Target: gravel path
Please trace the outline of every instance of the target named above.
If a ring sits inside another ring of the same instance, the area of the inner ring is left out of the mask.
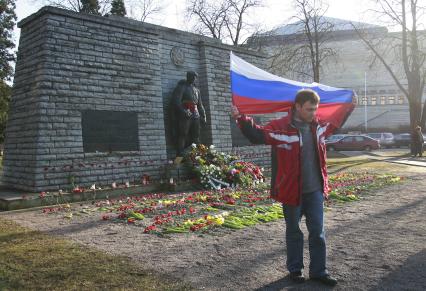
[[[256,226],[238,231],[201,236],[191,234],[175,235],[165,238],[144,234],[141,229],[134,226],[101,221],[99,215],[66,221],[53,215],[45,215],[39,210],[33,211],[0,213],[2,217],[12,219],[25,226],[58,235],[64,235],[77,242],[98,248],[109,253],[127,256],[146,267],[189,282],[197,289],[212,290],[326,290],[323,286],[310,281],[297,286],[288,280],[285,266],[284,221],[280,221]],[[337,205],[326,213],[326,226],[328,253],[328,265],[330,273],[340,281],[334,290],[426,290],[426,172],[405,172],[410,178],[404,183],[391,186],[365,197],[361,201]],[[306,237],[305,235],[305,265],[309,264]],[[304,233],[307,233],[303,220]]]

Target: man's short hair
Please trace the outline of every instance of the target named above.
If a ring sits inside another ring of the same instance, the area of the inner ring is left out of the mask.
[[[318,93],[310,89],[302,89],[297,92],[295,100],[295,103],[299,103],[302,107],[304,103],[308,101],[314,104],[319,104],[320,100]]]

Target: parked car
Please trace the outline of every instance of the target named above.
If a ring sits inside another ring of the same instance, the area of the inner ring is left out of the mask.
[[[394,136],[392,133],[368,133],[367,136],[368,136],[379,141],[381,146],[384,148],[385,147],[389,147],[389,148],[395,145],[395,141]]]
[[[422,133],[424,142],[423,143],[423,150],[426,151],[426,134],[424,133]]]
[[[394,137],[395,144],[394,145],[398,147],[402,147],[407,146],[405,147],[410,147],[411,143],[411,134],[409,133],[402,133],[400,134],[395,134]],[[423,134],[424,140],[423,146],[426,150],[426,134]]]
[[[339,140],[344,137],[348,135],[346,134],[335,134],[330,136],[325,140],[326,144],[332,142]]]
[[[400,134],[395,134],[394,137],[394,145],[397,147],[410,147],[411,141],[411,134],[409,133],[402,133]]]
[[[379,141],[364,135],[348,135],[336,141],[327,143],[326,147],[328,151],[333,151],[338,150],[340,151],[345,150],[362,150],[369,151],[375,149],[379,149],[380,145]]]

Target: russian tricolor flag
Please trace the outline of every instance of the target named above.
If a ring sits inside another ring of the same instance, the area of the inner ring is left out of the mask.
[[[242,114],[260,114],[278,112],[290,112],[297,92],[302,89],[309,88],[317,92],[320,97],[320,104],[317,113],[318,118],[323,121],[332,123],[336,127],[340,127],[353,110],[355,106],[355,93],[351,90],[336,88],[316,83],[309,84],[290,80],[274,75],[260,69],[238,57],[231,52],[230,61],[231,81],[232,101]]]

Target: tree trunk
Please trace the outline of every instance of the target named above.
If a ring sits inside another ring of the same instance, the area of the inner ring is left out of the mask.
[[[410,123],[410,126],[412,129],[420,123],[421,109],[421,102],[418,100],[411,100],[413,101],[409,101]]]
[[[314,68],[314,82],[315,82],[319,83],[320,81],[319,65],[316,65]]]
[[[421,118],[420,126],[422,127],[422,131],[425,132],[426,120],[426,99],[424,105],[423,103],[423,108]],[[421,105],[421,102],[420,103]]]
[[[421,112],[421,101],[417,98],[412,95],[411,94],[409,101],[410,124],[410,132],[412,136],[412,140],[413,142],[413,134],[415,131],[415,127],[419,124],[420,120]],[[415,143],[411,142],[410,146],[411,150],[411,153],[415,152],[414,151],[414,144]]]

